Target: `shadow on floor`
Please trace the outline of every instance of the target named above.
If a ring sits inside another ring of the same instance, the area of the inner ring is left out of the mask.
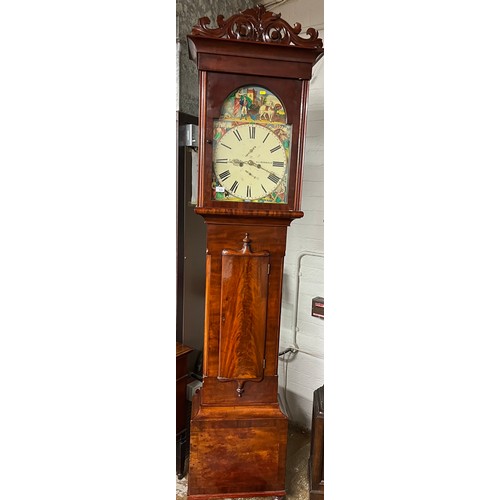
[[[286,489],[287,493],[286,500],[309,500],[309,491],[308,464],[310,449],[310,432],[295,426],[289,422],[286,473]],[[177,479],[176,486],[176,500],[187,500],[187,486],[189,473],[189,469],[186,475],[183,479]],[[261,500],[271,499],[273,497],[259,497],[254,499]],[[247,498],[246,500],[254,500]],[[232,500],[239,500],[233,498]]]

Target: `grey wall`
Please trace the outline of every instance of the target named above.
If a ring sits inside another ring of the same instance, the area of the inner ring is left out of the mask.
[[[190,0],[178,1],[176,3],[177,26],[176,24],[177,48],[177,110],[192,115],[198,116],[198,76],[195,62],[189,59],[186,36],[191,32],[193,26],[197,24],[200,17],[208,17],[211,21],[211,26],[216,27],[216,18],[220,13],[226,19],[242,10],[252,7],[259,2],[252,0]]]

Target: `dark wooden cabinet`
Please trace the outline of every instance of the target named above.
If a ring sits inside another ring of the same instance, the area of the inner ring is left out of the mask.
[[[176,344],[176,451],[176,471],[178,478],[183,478],[186,472],[186,463],[188,444],[188,433],[189,417],[187,408],[186,387],[189,381],[188,360],[188,356],[193,350],[193,349],[178,342]]]
[[[314,391],[313,400],[313,409],[311,435],[311,443],[309,465],[310,500],[323,500],[324,496],[324,385]]]
[[[203,349],[203,325],[205,294],[205,251],[206,229],[202,219],[195,212],[195,205],[194,200],[196,189],[196,154],[197,146],[190,143],[186,140],[188,130],[196,130],[197,124],[197,117],[180,112],[177,115],[178,146],[177,151],[177,263],[176,324],[176,341],[189,346],[194,350],[188,357],[188,365],[191,371],[195,371],[194,366],[197,357]]]

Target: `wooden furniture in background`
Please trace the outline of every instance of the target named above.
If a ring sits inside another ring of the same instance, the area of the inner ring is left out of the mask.
[[[193,179],[197,170],[195,164],[197,146],[188,141],[188,132],[197,127],[198,118],[178,111],[177,118],[177,138],[178,142],[177,155],[177,254],[176,331],[176,340],[193,348],[194,352],[189,355],[188,365],[191,371],[195,371],[193,365],[199,353],[203,350],[203,323],[205,300],[205,252],[206,230],[203,220],[194,212],[196,204],[195,200],[196,184]]]
[[[187,411],[186,386],[189,381],[188,360],[188,354],[194,350],[191,348],[176,341],[176,450],[176,472],[179,479],[185,476],[185,463],[187,455],[188,443],[187,439],[189,418]]]
[[[311,443],[309,463],[310,500],[323,500],[324,496],[324,386],[322,386],[313,392],[313,409],[311,435]]]

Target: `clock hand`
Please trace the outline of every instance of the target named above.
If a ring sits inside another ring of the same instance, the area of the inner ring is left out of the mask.
[[[257,146],[253,146],[245,156],[245,157],[249,155],[249,154],[253,152],[256,147]]]
[[[245,171],[247,174],[255,179],[257,179],[257,177],[249,171],[245,169]]]
[[[236,165],[243,166],[244,163],[247,163],[238,159],[234,159],[230,161],[232,162],[231,163],[235,164]]]
[[[260,164],[256,163],[252,160],[248,160],[248,162],[247,162],[249,165],[257,167],[259,169],[261,169],[271,174],[274,173],[269,170],[261,166]]]

